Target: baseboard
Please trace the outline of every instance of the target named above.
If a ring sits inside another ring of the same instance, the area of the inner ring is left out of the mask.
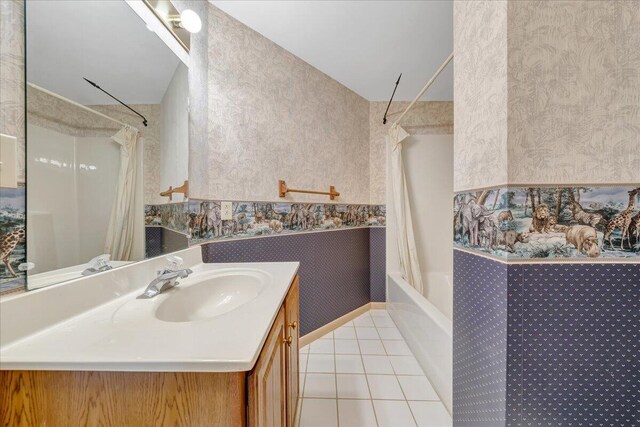
[[[385,308],[385,303],[373,302],[375,303],[368,303],[352,311],[329,323],[301,337],[299,341],[299,346],[302,347],[309,344],[357,317],[373,308],[376,309]]]
[[[386,309],[386,302],[372,302],[370,303],[371,309]]]

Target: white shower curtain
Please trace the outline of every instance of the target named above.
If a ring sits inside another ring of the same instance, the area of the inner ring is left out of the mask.
[[[388,142],[391,146],[391,154],[389,175],[391,179],[393,203],[396,219],[395,224],[401,271],[404,278],[416,289],[423,294],[423,285],[416,247],[413,229],[409,197],[405,177],[402,155],[402,143],[409,135],[402,127],[395,125],[389,129]]]
[[[120,145],[120,168],[117,188],[110,219],[105,247],[105,253],[111,254],[111,260],[127,261],[132,259],[135,236],[139,234],[137,217],[143,217],[143,207],[136,202],[136,184],[142,172],[139,167],[139,162],[137,158],[138,152],[137,146],[141,138],[138,130],[128,127],[124,127],[111,138]]]

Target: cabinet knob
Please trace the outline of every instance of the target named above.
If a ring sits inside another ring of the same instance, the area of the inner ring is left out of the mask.
[[[288,326],[294,329],[296,329],[298,324],[298,322],[297,321],[293,321],[291,324],[290,322]]]
[[[292,346],[291,345],[293,341],[293,337],[291,336],[288,337],[284,339],[284,344],[285,342],[288,346]]]

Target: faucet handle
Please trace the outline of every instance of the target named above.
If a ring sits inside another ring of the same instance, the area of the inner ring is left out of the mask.
[[[88,264],[90,268],[99,269],[111,266],[109,264],[111,255],[109,254],[103,254],[98,256],[97,256],[92,259],[88,262]]]
[[[170,255],[166,257],[167,264],[165,268],[167,270],[172,271],[176,271],[181,269],[183,265],[184,262],[182,258],[178,256],[174,255]]]
[[[21,271],[28,271],[34,268],[35,268],[35,264],[32,262],[27,262],[19,264],[18,269]]]

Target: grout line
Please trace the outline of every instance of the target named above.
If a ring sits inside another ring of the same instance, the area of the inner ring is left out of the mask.
[[[374,400],[397,401],[401,401],[406,400],[407,402],[411,401],[412,402],[437,402],[441,403],[441,401],[439,400],[412,399],[408,400],[404,399],[394,399],[390,398],[380,399],[366,398],[344,397],[335,398],[333,397],[308,397],[308,399],[321,400],[348,400],[359,401]],[[361,374],[340,374],[343,375],[363,375]],[[382,374],[371,374],[377,376]]]
[[[383,348],[391,366],[394,373],[394,377],[401,391],[405,403],[409,409],[413,419],[416,426],[419,426],[418,422],[408,402],[408,400],[405,392],[401,384],[398,379],[398,374],[397,374],[395,369],[391,363],[390,355],[389,355],[387,350],[385,346],[384,345],[384,341],[381,340]],[[393,319],[390,320],[393,322],[395,327],[397,328],[397,326],[393,320]],[[402,341],[404,342],[404,338]]]
[[[339,408],[338,402],[337,377],[337,366],[335,350],[335,331],[332,331],[332,336],[331,334],[333,347],[334,353],[333,351],[334,367],[334,374],[335,394],[336,416],[336,427],[340,427]]]
[[[304,394],[307,376],[307,371],[309,360],[310,352],[309,354],[310,346],[307,346],[307,353],[302,353],[307,355],[306,360],[304,367],[304,378],[301,386],[299,390],[299,397],[300,401],[299,412],[297,415],[297,427],[301,427],[300,423],[302,418],[301,418],[303,410],[304,402]],[[298,350],[300,353],[300,348]]]
[[[374,414],[374,417],[376,421],[376,425],[379,425],[376,412],[373,403],[373,397],[371,392],[371,388],[368,379],[368,377],[361,348],[360,347],[360,341],[356,331],[356,343],[357,343],[363,368],[365,380],[367,384],[367,388],[369,393],[369,401]],[[370,317],[370,311],[368,311]],[[373,324],[373,319],[371,319],[371,320]],[[354,331],[355,329],[355,323],[354,325]],[[376,332],[377,334],[377,329]]]
[[[409,404],[409,400],[398,378],[399,374],[398,376],[397,372],[395,376],[401,391],[405,399],[405,402],[410,411],[411,414],[416,425],[416,427],[420,425],[414,413],[414,412]],[[397,330],[398,329],[399,330],[396,325],[394,320],[392,319],[390,315],[389,317]],[[383,347],[388,357],[390,356],[387,351],[383,340]],[[408,347],[406,341],[403,336],[402,338],[402,342]],[[409,348],[411,355],[411,356],[415,358],[413,351]],[[423,371],[423,376],[429,381],[425,374]],[[392,367],[394,371],[394,373],[396,372],[395,367],[394,369],[392,364]]]

